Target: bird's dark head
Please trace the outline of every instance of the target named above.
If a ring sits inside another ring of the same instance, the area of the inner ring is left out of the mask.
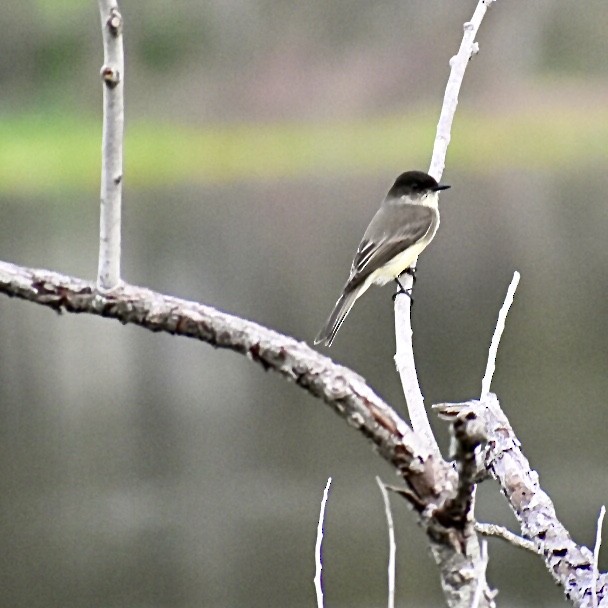
[[[440,184],[431,176],[421,171],[408,171],[400,175],[397,179],[389,192],[389,196],[399,198],[403,196],[421,196],[449,188],[449,185]]]

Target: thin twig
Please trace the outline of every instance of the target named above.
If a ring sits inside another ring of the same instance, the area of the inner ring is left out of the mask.
[[[322,555],[323,527],[325,515],[325,511],[329,490],[331,483],[331,477],[329,477],[324,490],[318,522],[315,550],[315,571],[314,584],[316,592],[317,604],[317,608],[323,608],[324,602],[322,583]]]
[[[598,577],[599,573],[598,568],[599,555],[602,541],[602,527],[606,509],[604,505],[602,505],[597,522],[595,543],[593,557],[593,583],[591,588],[592,594],[592,602],[593,608],[598,608],[597,587]]]
[[[478,533],[484,536],[501,538],[516,547],[524,549],[533,553],[539,556],[540,553],[532,541],[521,537],[510,531],[506,528],[497,524],[475,522],[475,528]]]
[[[388,608],[394,608],[395,604],[395,564],[396,548],[394,526],[389,497],[385,485],[377,475],[376,480],[382,495],[385,508],[385,513],[387,521],[389,540],[388,580]]]
[[[481,400],[482,400],[490,395],[491,382],[494,374],[498,348],[505,326],[506,318],[513,301],[515,292],[519,282],[520,277],[519,273],[515,271],[513,277],[506,294],[505,299],[499,313],[489,350],[485,373],[482,382]],[[475,497],[473,494],[470,503],[470,516],[474,519],[475,503]]]
[[[519,272],[515,271],[504,301],[499,313],[495,329],[489,350],[486,368],[482,381],[481,401],[490,393],[492,380],[495,369],[497,353],[499,345],[505,326],[506,318],[513,301],[515,292],[517,288],[520,278]]]
[[[466,69],[472,56],[478,52],[479,48],[475,40],[479,28],[488,8],[496,0],[480,0],[470,21],[464,24],[464,33],[458,53],[450,61],[451,71],[446,88],[440,116],[438,123],[432,158],[429,170],[429,174],[439,181],[443,173],[447,151],[451,138],[451,129],[458,101],[459,93]]]
[[[413,350],[413,342],[411,322],[411,307],[410,298],[399,297],[395,298],[395,318],[396,348],[395,363],[400,377],[413,430],[424,439],[432,453],[439,455],[439,449],[433,434],[424,405],[424,400],[418,381]],[[458,97],[465,71],[471,57],[478,49],[474,39],[488,7],[494,0],[480,0],[470,22],[464,24],[464,34],[458,53],[450,61],[451,70],[445,92],[437,130],[429,173],[438,180],[442,175],[451,134],[451,128],[458,101]],[[403,286],[408,289],[413,287],[413,278],[406,274]],[[412,266],[417,265],[415,260]]]
[[[120,283],[121,233],[121,207],[123,168],[124,94],[123,18],[118,8],[116,0],[99,0],[104,52],[104,64],[101,70],[101,75],[103,86],[103,113],[102,158],[100,204],[100,238],[97,285],[100,291],[109,291],[115,289]]]
[[[483,541],[481,544],[481,558],[479,562],[479,569],[476,577],[477,581],[477,585],[471,606],[471,608],[479,608],[483,592],[486,588],[486,574],[488,562],[488,558],[487,541]]]

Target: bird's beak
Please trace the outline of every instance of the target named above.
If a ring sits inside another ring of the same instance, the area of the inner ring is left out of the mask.
[[[437,191],[449,189],[452,186],[444,184],[443,184],[439,184],[432,189],[435,191]]]

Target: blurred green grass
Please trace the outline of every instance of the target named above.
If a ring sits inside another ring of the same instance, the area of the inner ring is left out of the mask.
[[[387,168],[393,173],[408,167],[425,167],[429,161],[437,118],[435,113],[420,111],[404,115],[383,117],[363,122],[316,124],[239,124],[202,127],[132,120],[127,122],[125,142],[125,179],[128,185],[140,188],[168,186],[180,183],[220,182],[249,179],[259,180],[329,174],[368,173]],[[600,108],[591,112],[577,112],[570,108],[537,108],[500,115],[461,112],[457,114],[447,161],[450,167],[480,173],[487,173],[506,168],[552,169],[564,165],[585,165],[608,160],[608,110]],[[35,194],[44,192],[87,189],[99,183],[101,124],[96,118],[53,113],[48,114],[0,115],[0,192]]]

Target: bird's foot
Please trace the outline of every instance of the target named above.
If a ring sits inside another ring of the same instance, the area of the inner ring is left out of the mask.
[[[395,301],[398,295],[403,294],[407,295],[410,298],[412,305],[414,301],[412,294],[412,289],[410,288],[404,288],[400,281],[398,277],[394,279],[397,284],[398,288],[396,292],[394,293],[392,297],[393,301]]]

